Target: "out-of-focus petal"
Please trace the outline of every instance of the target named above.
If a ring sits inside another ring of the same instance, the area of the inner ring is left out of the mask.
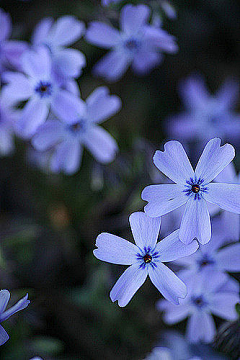
[[[228,184],[212,183],[207,185],[208,187],[208,191],[204,194],[204,198],[208,201],[212,203],[216,204],[223,209],[237,214],[240,214],[240,185],[238,184]]]
[[[28,49],[28,45],[26,42],[22,41],[21,41],[9,40],[11,41],[6,41],[2,47],[2,51],[4,52],[6,58],[10,64],[14,66],[17,70],[20,70],[21,68],[21,57],[26,50]]]
[[[205,83],[202,77],[200,76],[191,76],[185,80],[180,83],[180,86],[179,91],[183,101],[186,107],[192,109],[203,109],[206,105],[210,96],[206,88]]]
[[[218,267],[223,270],[225,271],[234,272],[240,272],[240,243],[236,243],[238,244],[233,244],[229,246],[222,249],[217,253],[216,258],[218,262]]]
[[[120,24],[121,28],[125,33],[129,34],[133,34],[138,32],[144,24],[148,21],[150,14],[150,9],[148,6],[144,5],[139,5],[135,6],[131,4],[126,4],[123,8],[120,15]]]
[[[13,102],[17,102],[21,101],[26,100],[33,94],[33,88],[30,82],[25,75],[24,75],[20,73],[9,72],[5,72],[2,78],[3,81],[8,83],[4,86],[2,90],[2,101],[5,102],[9,100]]]
[[[188,304],[183,304],[175,305],[168,302],[164,300],[160,300],[157,304],[157,309],[160,311],[164,311],[164,316],[163,314],[164,322],[165,322],[170,325],[177,323],[181,321],[186,318],[189,314],[189,308]]]
[[[90,23],[85,35],[85,39],[90,43],[106,49],[110,48],[116,45],[120,42],[121,38],[118,30],[104,23],[96,21],[94,21]]]
[[[26,74],[35,79],[44,80],[48,79],[50,78],[52,62],[49,51],[46,47],[42,46],[40,47],[39,47],[34,50],[28,50],[23,53],[21,60],[22,60],[21,64],[23,69]]]
[[[48,36],[50,30],[54,21],[53,18],[49,17],[42,19],[37,25],[34,30],[32,37],[32,41],[33,45],[37,45],[41,44],[45,42]]]
[[[207,343],[211,342],[214,338],[216,331],[214,322],[211,316],[203,311],[199,311],[192,314],[192,315],[188,321],[187,328],[187,334],[188,340],[192,343],[196,343],[202,341]]]
[[[0,10],[0,21],[1,27],[0,38],[0,42],[4,40],[5,40],[10,37],[11,32],[12,28],[11,18],[9,14],[4,12],[1,8]]]
[[[79,141],[65,141],[57,145],[57,146],[55,151],[51,158],[51,162],[50,166],[52,171],[58,173],[62,171],[69,175],[73,174],[79,170],[82,154],[82,147]]]
[[[112,82],[119,80],[123,75],[125,73],[131,62],[131,59],[130,59],[123,53],[119,51],[111,51],[98,61],[96,65],[94,66],[93,71],[95,75],[99,76],[104,77],[107,81]]]
[[[148,73],[155,67],[160,64],[163,57],[160,53],[155,52],[151,51],[141,51],[136,54],[133,61],[132,66],[133,70],[138,74],[140,75],[144,75]]]
[[[49,33],[49,40],[56,46],[67,46],[72,44],[78,40],[82,35],[85,28],[84,23],[76,19],[74,16],[67,15],[59,18],[53,25]]]
[[[71,124],[75,123],[81,118],[86,116],[86,106],[83,100],[78,97],[75,96],[69,92],[65,90],[61,90],[55,95],[51,105],[51,108],[53,112],[58,118],[66,123]]]
[[[160,230],[161,218],[152,218],[148,217],[145,213],[141,212],[136,212],[132,214],[131,214],[129,218],[131,228],[136,245],[142,249],[145,247],[150,247],[153,249],[156,244]]]
[[[212,298],[211,304],[209,306],[212,313],[217,316],[227,320],[235,320],[239,317],[236,311],[235,306],[239,301],[239,295],[236,293],[216,293]]]
[[[3,345],[7,340],[8,342],[9,336],[3,327],[0,325],[0,346]]]
[[[76,78],[80,76],[82,69],[86,64],[86,59],[84,55],[79,51],[75,49],[64,49],[57,53],[55,57],[54,58],[54,68],[55,70],[60,76],[65,77],[71,77]]]
[[[58,143],[59,142],[61,142],[64,138],[63,123],[62,125],[60,121],[54,120],[48,120],[46,123],[39,127],[37,132],[33,138],[32,139],[32,145],[39,151],[43,151],[47,150]]]
[[[224,108],[232,108],[237,102],[239,98],[239,83],[236,81],[232,79],[227,79],[223,84],[218,91],[216,95],[216,98],[219,103]]]

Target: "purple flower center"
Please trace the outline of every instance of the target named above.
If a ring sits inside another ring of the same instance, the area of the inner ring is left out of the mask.
[[[202,268],[209,265],[212,265],[216,262],[213,259],[206,254],[204,254],[202,258],[198,260],[198,264],[200,268]]]
[[[79,120],[75,123],[71,125],[68,125],[67,128],[71,133],[76,135],[85,133],[86,132],[88,123],[87,122],[85,119],[81,119]]]
[[[158,266],[157,265],[156,262],[157,258],[159,258],[159,253],[150,247],[144,247],[143,251],[141,248],[141,253],[139,253],[137,254],[137,258],[141,263],[139,267],[144,269],[147,265],[148,264],[152,266],[153,268]]]
[[[124,42],[124,47],[128,50],[132,52],[134,52],[138,50],[140,46],[140,41],[136,39],[132,38],[133,39],[129,39]]]
[[[194,200],[199,200],[201,199],[204,192],[207,192],[208,188],[207,187],[203,185],[204,181],[202,178],[196,179],[190,178],[191,179],[186,181],[185,189],[182,191],[185,192],[187,196],[194,196]]]
[[[50,82],[44,81],[40,81],[38,85],[35,87],[35,91],[39,94],[41,98],[46,97],[47,97],[51,96],[52,92],[52,86]]]
[[[203,297],[201,295],[199,296],[194,297],[194,295],[191,300],[192,300],[192,302],[196,307],[201,308],[205,306],[207,304]]]

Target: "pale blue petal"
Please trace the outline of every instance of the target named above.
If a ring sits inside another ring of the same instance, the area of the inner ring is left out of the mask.
[[[102,128],[98,126],[94,125],[88,131],[83,141],[85,145],[95,158],[98,161],[105,164],[110,162],[113,161],[116,155],[118,148],[117,144],[115,140],[107,131]]]
[[[157,150],[153,158],[154,163],[158,169],[174,182],[185,185],[187,180],[194,177],[194,173],[192,167],[185,151],[183,147],[180,142],[176,141],[168,141],[164,146],[164,151]]]
[[[0,291],[0,314],[2,314],[5,310],[10,298],[10,293],[9,291],[4,289]]]
[[[238,214],[240,214],[240,185],[238,184],[230,184],[210,183],[212,184],[208,184],[208,191],[204,194],[204,198],[208,201],[212,203],[216,204],[221,208],[228,211]]]
[[[26,76],[20,73],[9,72],[5,72],[2,77],[2,81],[7,82],[7,85],[3,86],[2,93],[2,95],[1,93],[3,103],[8,100],[10,100],[13,102],[19,102],[25,100],[27,100],[33,93],[33,88],[30,82]]]
[[[49,17],[43,19],[38,23],[33,32],[32,39],[33,46],[34,45],[38,45],[46,41],[46,39],[48,35],[53,23],[53,19]]]
[[[216,331],[215,325],[212,316],[208,314],[203,311],[198,311],[194,313],[193,313],[191,317],[189,318],[187,326],[187,336],[188,340],[192,343],[196,343],[202,341],[206,343],[209,343],[213,341]]]
[[[51,74],[51,70],[52,62],[49,51],[46,47],[42,46],[41,46],[33,50],[27,50],[22,56],[22,67],[25,73],[34,79],[43,80],[49,79]]]
[[[94,255],[100,260],[105,261],[111,263],[125,265],[131,265],[137,262],[137,254],[139,250],[136,245],[126,240],[114,235],[107,233],[101,233],[96,240],[96,247],[99,247],[93,251]]]
[[[235,306],[239,301],[239,295],[236,293],[216,293],[211,299],[211,304],[210,302],[209,307],[212,313],[217,316],[224,319],[229,320],[236,320],[238,317],[237,310],[236,312]]]
[[[56,120],[50,120],[46,122],[46,123],[39,127],[37,132],[33,138],[32,139],[32,145],[39,151],[43,151],[47,150],[63,140],[64,138],[64,133],[63,124]]]
[[[98,61],[96,65],[94,66],[93,71],[95,75],[99,76],[104,77],[107,81],[112,82],[119,80],[123,75],[125,73],[131,62],[131,58],[130,60],[123,52],[119,51],[111,51]]]
[[[198,200],[194,200],[194,198],[190,198],[187,203],[183,216],[180,227],[179,238],[183,243],[188,244],[195,238],[202,244],[205,244],[209,242],[211,238],[211,228],[210,217],[206,201],[203,199]]]
[[[122,307],[126,306],[132,298],[133,296],[136,292],[142,285],[145,281],[148,273],[147,272],[146,267],[145,269],[139,268],[139,263],[131,265],[126,271],[125,269],[125,271],[118,280],[112,289],[110,293],[110,297],[113,302],[117,301],[118,299],[118,304],[121,308]]]
[[[184,80],[180,83],[179,91],[183,101],[186,107],[195,110],[201,108],[199,109],[204,109],[204,108],[209,101],[210,95],[207,90],[206,87],[205,83],[202,77],[200,76],[191,76]]]
[[[183,189],[182,185],[172,184],[162,184],[158,185],[152,185],[148,186],[143,190],[142,195],[142,199],[149,202],[144,209],[147,214],[152,217],[158,217],[168,213],[169,212],[178,208],[187,202],[188,198],[182,190]]]
[[[29,305],[30,301],[28,299],[28,294],[25,294],[27,295],[20,300],[13,306],[7,310],[3,313],[0,314],[0,322],[2,322],[6,320],[11,316],[17,312],[24,309]]]
[[[27,42],[14,40],[10,40],[12,41],[7,41],[2,45],[2,49],[1,49],[4,53],[6,58],[12,66],[13,65],[17,70],[21,70],[21,57],[26,50],[28,49],[28,45]]]
[[[54,58],[54,68],[55,70],[60,76],[65,77],[71,77],[76,78],[80,76],[82,69],[86,64],[86,59],[84,55],[79,51],[75,49],[66,49],[59,51]]]
[[[191,114],[187,113],[182,113],[182,114],[171,116],[165,124],[168,132],[171,136],[175,138],[189,140],[187,139],[192,139],[198,136],[199,130],[199,123],[193,120],[193,116]]]
[[[216,182],[225,183],[231,183],[233,184],[238,182],[237,180],[237,176],[235,168],[233,164],[234,163],[230,163],[229,165],[225,167],[225,168],[215,179]]]
[[[44,123],[46,119],[49,112],[49,107],[46,102],[36,98],[32,98],[34,99],[29,100],[25,107],[24,108],[18,121],[16,125],[16,127],[18,134],[24,138],[29,138],[34,135],[38,127]]]
[[[223,108],[232,108],[237,102],[239,98],[239,83],[236,81],[232,79],[227,79],[217,92],[215,96],[216,99]]]
[[[143,212],[136,212],[132,214],[131,214],[129,218],[129,220],[131,228],[135,242],[139,248],[143,249],[145,247],[149,247],[154,248],[156,244],[160,230],[161,218],[151,218],[148,216]]]
[[[106,87],[102,86],[94,90],[86,100],[88,116],[89,120],[93,122],[98,123],[105,121],[119,111],[121,107],[121,101],[119,97],[114,95],[110,95],[109,93],[109,89]]]
[[[86,106],[83,100],[69,92],[65,90],[61,90],[55,95],[51,105],[51,108],[53,112],[58,118],[64,122],[69,124],[73,124],[75,123],[82,118],[86,116]]]
[[[135,73],[142,75],[148,74],[151,70],[161,63],[163,56],[159,53],[151,51],[141,51],[136,54],[133,60],[132,67]]]
[[[216,255],[216,259],[218,263],[218,267],[223,270],[225,271],[234,272],[240,272],[240,242],[236,244],[230,245],[220,250]]]
[[[136,33],[145,25],[148,20],[150,16],[150,9],[148,6],[144,5],[139,5],[135,6],[130,4],[126,4],[123,8],[120,15],[120,26],[123,31],[128,34],[132,34]]]
[[[54,153],[51,158],[51,162],[50,166],[52,171],[57,173],[62,171],[67,174],[71,175],[78,171],[80,164],[82,156],[82,147],[79,141],[65,141],[58,145],[57,145],[56,149]]]
[[[72,44],[78,40],[83,34],[85,28],[84,23],[80,21],[76,18],[74,16],[66,15],[61,17],[53,24],[53,25],[50,31],[48,38],[51,43],[55,46],[68,46]]]
[[[151,281],[165,298],[174,304],[179,305],[179,298],[185,298],[187,294],[187,290],[186,286],[168,267],[161,263],[157,263],[157,267],[153,267],[149,266],[148,270]]]
[[[179,230],[176,230],[157,244],[156,249],[159,253],[159,261],[164,262],[174,261],[175,260],[182,257],[191,255],[192,254],[197,250],[199,246],[197,241],[192,241],[189,245],[185,245],[184,243],[180,241],[179,236]]]
[[[166,324],[171,325],[179,322],[185,319],[189,315],[190,311],[189,305],[187,303],[185,304],[174,305],[164,300],[160,300],[157,304],[157,309],[160,311],[164,311],[163,319]]]
[[[0,38],[0,42],[4,40],[5,40],[10,37],[11,32],[12,28],[11,18],[9,14],[5,12],[1,9],[0,10],[0,21],[1,27]]]
[[[178,47],[176,43],[175,42],[175,37],[170,35],[165,31],[162,29],[152,26],[145,26],[144,28],[144,32],[143,39],[146,44],[151,48],[170,53],[175,53],[178,51]]]
[[[215,138],[209,141],[205,147],[201,156],[198,162],[195,172],[197,178],[203,179],[205,184],[210,182],[230,163],[233,159],[235,155],[235,151],[232,145],[228,144],[221,146],[221,139]]]
[[[7,340],[8,342],[9,336],[3,327],[0,325],[0,346],[3,345]]]
[[[85,39],[90,43],[106,49],[110,48],[116,45],[120,42],[121,39],[119,31],[112,27],[107,24],[101,22],[95,21],[94,21],[90,23],[85,35]]]
[[[222,215],[222,221],[225,228],[225,230],[224,232],[226,241],[232,242],[233,241],[238,241],[240,237],[240,219],[239,214],[233,213],[226,211],[224,211]]]

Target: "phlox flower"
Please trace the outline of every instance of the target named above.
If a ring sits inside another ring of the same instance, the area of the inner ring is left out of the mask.
[[[185,298],[187,291],[185,284],[163,263],[172,261],[180,257],[191,254],[197,250],[198,246],[197,242],[193,241],[190,245],[183,244],[179,239],[177,230],[164,239],[157,243],[157,240],[160,228],[160,218],[151,218],[142,212],[137,212],[132,214],[129,218],[131,228],[136,245],[117,236],[107,233],[102,233],[97,237],[96,244],[97,248],[93,254],[100,260],[115,264],[130,265],[120,277],[110,292],[110,297],[113,302],[117,300],[120,307],[126,306],[136,292],[145,281],[148,275],[152,282],[165,298],[175,304],[179,304],[179,298]]]
[[[226,277],[221,273],[209,271],[206,271],[202,273],[184,280],[187,283],[188,293],[185,299],[180,299],[180,304],[176,306],[164,300],[160,300],[157,304],[157,308],[161,311],[164,311],[164,321],[169,325],[177,323],[189,317],[187,328],[187,337],[190,342],[195,343],[201,341],[208,343],[213,341],[216,331],[216,330],[212,314],[227,320],[236,320],[238,316],[235,307],[239,300],[239,295],[238,291],[234,292],[230,292],[224,291],[222,287],[226,281]]]
[[[13,40],[9,40],[12,30],[12,25],[10,15],[5,12],[0,8],[0,74],[10,65],[18,69],[20,68],[20,58],[23,53],[28,47],[27,43],[22,41]]]
[[[10,298],[10,294],[8,290],[1,290],[0,293],[0,323],[1,323],[17,312],[21,310],[22,310],[28,306],[30,302],[28,299],[28,294],[20,300],[13,306],[7,310],[6,309],[8,303]],[[1,325],[0,326],[0,345],[3,345],[9,338],[8,334],[7,333]]]
[[[115,81],[120,79],[130,65],[137,74],[146,74],[159,64],[163,57],[161,52],[175,53],[178,49],[173,36],[169,35],[166,31],[148,24],[148,20],[150,16],[150,7],[143,5],[139,5],[135,6],[127,3],[122,9],[120,15],[120,31],[105,23],[96,21],[90,23],[89,27],[86,32],[85,38],[90,43],[106,49],[112,50],[100,60],[95,66],[94,70],[95,74],[103,77],[109,81]]]
[[[27,101],[17,122],[17,129],[20,136],[27,138],[32,136],[40,125],[44,123],[48,115],[50,110],[57,115],[58,111],[58,107],[64,107],[67,111],[72,105],[77,97],[69,91],[63,89],[55,79],[52,73],[52,61],[48,50],[44,47],[38,47],[36,51],[30,50],[25,52],[22,57],[22,66],[24,73],[18,73],[8,72],[4,73],[4,81],[8,84],[3,87],[2,93],[3,99],[9,100],[16,103],[20,103],[22,101]]]
[[[227,211],[223,211],[221,217],[223,224],[223,231],[225,235],[226,240],[229,242],[234,241],[238,241],[240,236],[240,218],[238,214],[234,214]],[[240,174],[237,174],[233,164],[231,162],[215,179],[216,182],[221,182],[233,184],[240,184]]]
[[[225,210],[235,213],[240,213],[240,184],[211,183],[213,179],[231,162],[235,155],[235,151],[232,145],[228,144],[220,146],[221,140],[216,137],[207,143],[194,171],[183,147],[178,141],[170,141],[165,144],[164,151],[156,151],[153,159],[155,166],[176,184],[164,184],[147,186],[142,193],[142,199],[149,202],[145,207],[145,212],[152,217],[159,217],[186,204],[180,227],[179,236],[180,240],[187,244],[195,238],[202,244],[209,242],[211,237],[211,227],[209,211],[207,206],[207,202],[215,204]]]
[[[85,29],[84,24],[73,16],[66,15],[61,17],[55,21],[51,18],[44,18],[36,27],[33,33],[32,40],[33,46],[45,45],[50,51],[53,63],[53,69],[56,75],[62,78],[70,78],[68,77],[76,78],[80,76],[82,69],[86,64],[86,60],[84,54],[75,49],[65,48],[77,41],[83,34]]]
[[[239,87],[237,82],[229,79],[226,80],[215,95],[210,94],[207,89],[204,80],[201,76],[191,76],[180,84],[180,95],[185,106],[186,110],[178,115],[169,118],[166,124],[168,131],[171,136],[181,140],[192,141],[193,139],[205,142],[216,136],[220,137],[224,140],[230,140],[238,143],[240,134],[240,115],[233,112],[233,109],[239,97]]]
[[[77,171],[80,165],[82,155],[83,145],[87,148],[100,163],[109,163],[114,159],[118,148],[116,142],[111,135],[98,124],[104,121],[111,116],[118,112],[121,106],[121,102],[120,98],[114,95],[109,95],[109,90],[105,87],[99,87],[87,98],[85,102],[79,99],[73,103],[71,107],[67,107],[63,104],[59,103],[57,113],[58,116],[61,121],[56,120],[49,120],[39,128],[37,134],[32,138],[32,143],[35,148],[40,151],[45,151],[54,147],[52,156],[50,160],[50,167],[53,172],[58,172],[62,171],[68,174],[71,174]]]

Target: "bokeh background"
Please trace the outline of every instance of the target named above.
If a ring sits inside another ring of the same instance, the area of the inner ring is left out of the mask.
[[[175,55],[166,55],[164,62],[147,76],[138,78],[129,70],[121,80],[113,84],[107,84],[101,79],[94,78],[91,73],[92,67],[104,52],[81,39],[73,46],[86,54],[87,65],[78,81],[84,100],[96,87],[105,84],[110,87],[110,93],[119,95],[123,103],[123,109],[103,125],[117,140],[120,150],[116,159],[112,164],[103,166],[95,162],[91,155],[85,151],[81,168],[76,175],[70,176],[52,174],[42,171],[32,163],[27,155],[28,144],[16,139],[16,150],[12,157],[0,158],[0,287],[10,289],[14,301],[27,292],[32,302],[27,309],[4,325],[10,336],[10,341],[0,348],[0,358],[5,360],[18,359],[27,359],[37,354],[46,359],[120,359],[143,359],[160,340],[161,336],[167,328],[155,306],[160,294],[148,280],[126,308],[120,308],[109,299],[109,291],[122,271],[122,267],[99,262],[92,254],[96,237],[102,231],[110,232],[130,240],[131,236],[128,220],[130,214],[143,208],[144,204],[140,196],[142,189],[158,178],[159,174],[152,164],[152,156],[155,150],[161,148],[163,142],[169,139],[165,129],[165,118],[181,110],[182,105],[178,95],[178,85],[180,80],[193,73],[201,73],[205,78],[210,90],[214,92],[228,76],[240,79],[240,2],[236,0],[175,0],[172,4],[176,9],[178,18],[174,21],[163,17],[163,28],[176,36],[180,51]],[[30,1],[1,0],[0,7],[11,14],[13,25],[13,38],[29,40],[34,27],[43,17],[50,16],[56,18],[70,13],[86,23],[92,20],[105,20],[109,15],[114,18],[124,2],[111,8],[103,8],[99,1],[34,0]],[[184,334],[186,321],[174,327]],[[240,100],[236,109],[240,111]]]

